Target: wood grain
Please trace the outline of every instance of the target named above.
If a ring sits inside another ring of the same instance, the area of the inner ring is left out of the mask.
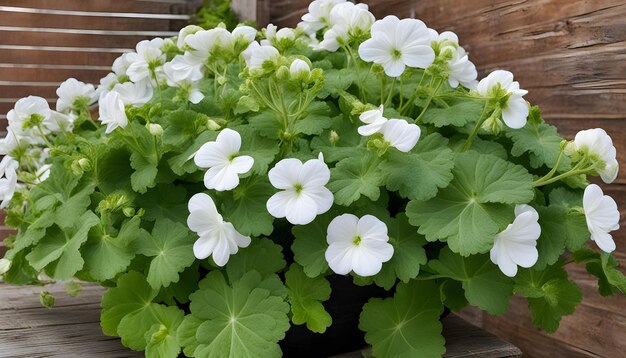
[[[125,349],[117,338],[104,336],[101,331],[99,323],[100,309],[100,299],[105,289],[94,284],[85,284],[81,296],[74,298],[66,295],[62,282],[42,287],[25,286],[21,287],[0,284],[0,318],[3,323],[0,327],[0,358],[65,357],[141,357],[143,354]],[[457,316],[451,315],[443,319],[447,351],[445,358],[456,358],[480,357],[489,358],[509,358],[521,356],[521,351],[514,346],[481,329],[466,322]],[[44,289],[56,297],[55,308],[48,309],[41,306],[39,302],[39,293]],[[357,358],[362,356],[360,351],[337,356],[336,358]]]

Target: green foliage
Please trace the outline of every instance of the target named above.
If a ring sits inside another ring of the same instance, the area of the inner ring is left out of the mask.
[[[597,253],[589,249],[582,249],[573,253],[573,257],[577,263],[584,263],[588,272],[589,272],[598,278],[598,287],[599,293],[603,296],[608,296],[620,292],[626,295],[626,276],[618,268],[618,263],[614,257],[610,254],[604,253]]]
[[[306,323],[307,328],[312,331],[318,333],[324,333],[332,322],[332,318],[325,309],[322,303],[330,298],[331,290],[329,282],[324,277],[320,276],[313,278],[306,276],[300,266],[296,264],[292,264],[289,270],[285,275],[285,283],[288,289],[288,295],[291,306],[292,318],[293,323],[297,325]]]
[[[282,297],[274,295],[269,289],[262,288],[264,283],[272,277],[263,280],[262,275],[255,271],[250,271],[237,280],[229,284],[221,272],[213,271],[199,285],[200,289],[192,295],[190,308],[192,317],[197,318],[183,326],[186,331],[191,330],[199,320],[203,322],[197,326],[196,335],[196,341],[184,333],[178,333],[190,344],[195,347],[193,355],[201,357],[208,356],[238,356],[261,357],[277,357],[282,356],[277,342],[282,339],[289,326],[289,306]],[[184,349],[189,352],[189,344]]]
[[[475,255],[468,257],[464,257],[453,252],[448,248],[441,249],[441,251],[437,260],[430,261],[428,266],[443,277],[449,278],[461,282],[467,301],[472,304],[494,315],[502,315],[506,310],[509,299],[513,291],[513,281],[509,278],[502,274],[496,265],[492,264],[487,255]]]
[[[394,297],[385,299],[373,298],[364,306],[360,319],[359,328],[366,332],[365,338],[366,342],[372,345],[372,353],[377,357],[440,357],[445,353],[444,339],[441,334],[442,328],[439,318],[443,308],[436,283],[430,281],[413,281],[407,284],[402,283],[398,285]]]
[[[452,171],[454,178],[448,187],[439,191],[436,197],[427,201],[412,200],[407,207],[407,215],[411,224],[419,227],[418,233],[425,235],[428,241],[442,240],[447,242],[451,250],[465,256],[486,252],[491,248],[494,236],[512,222],[513,208],[510,204],[516,204],[530,201],[534,195],[532,188],[532,176],[522,167],[493,156],[467,152],[456,156],[454,169]]]
[[[380,162],[375,155],[369,153],[361,157],[348,157],[338,162],[335,167],[331,170],[331,180],[327,186],[334,194],[336,204],[347,206],[358,200],[361,196],[365,196],[373,201],[379,200],[380,192],[380,188],[383,178],[383,173],[379,166]]]
[[[137,253],[150,257],[151,260],[147,276],[147,280],[151,287],[157,289],[168,286],[172,283],[178,282],[179,278],[179,273],[192,264],[195,260],[193,253],[193,237],[188,229],[183,225],[172,221],[166,218],[162,218],[156,221],[152,231],[152,235],[145,238],[137,243]]]
[[[566,271],[558,263],[541,271],[530,269],[521,270],[515,277],[515,292],[520,294],[527,298],[529,307],[532,314],[532,321],[535,326],[543,328],[546,332],[555,332],[559,325],[560,321],[563,316],[572,314],[575,308],[582,300],[582,293],[580,288],[573,282],[568,280]]]

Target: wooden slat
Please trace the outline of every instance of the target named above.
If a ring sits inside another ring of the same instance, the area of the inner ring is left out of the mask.
[[[62,82],[71,77],[76,78],[86,83],[98,83],[99,79],[107,75],[111,71],[106,69],[90,69],[42,68],[31,68],[17,67],[13,68],[3,67],[0,66],[0,78],[6,81],[32,81],[55,82]]]
[[[75,16],[48,14],[27,13],[13,12],[4,12],[0,11],[0,26],[12,26],[19,27],[28,24],[36,24],[37,27],[48,28],[75,29],[119,30],[126,31],[132,30],[145,31],[172,31],[183,26],[185,22],[180,20],[176,21],[165,19],[139,19],[135,18],[103,17]]]
[[[30,95],[34,95],[46,98],[53,98],[57,96],[55,92],[58,87],[60,83],[54,84],[50,84],[46,83],[42,85],[30,86],[24,83],[17,85],[8,85],[0,83],[0,97],[7,98],[20,98],[25,97]]]
[[[118,0],[96,1],[72,0],[65,0],[61,1],[55,0],[3,0],[1,5],[16,7],[40,9],[46,9],[67,10],[91,12],[111,12],[134,13],[170,13],[173,7],[177,5],[168,2],[152,1]]]
[[[126,35],[122,36],[113,34],[105,35],[81,34],[62,33],[40,32],[27,32],[5,31],[0,30],[0,45],[44,46],[57,46],[62,47],[66,46],[77,47],[91,47],[96,46],[104,48],[134,48],[137,43],[142,40],[154,38],[156,36],[138,36]]]
[[[0,62],[6,63],[23,64],[40,64],[63,65],[105,66],[111,66],[114,60],[122,54],[122,52],[89,52],[67,51],[49,51],[38,49],[15,48],[11,49],[0,49]]]

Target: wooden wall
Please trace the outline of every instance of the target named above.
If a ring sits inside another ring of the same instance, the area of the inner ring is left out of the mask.
[[[402,17],[416,17],[438,31],[451,30],[458,34],[462,45],[469,51],[471,60],[477,65],[481,76],[495,69],[511,70],[523,88],[530,91],[526,98],[532,103],[541,106],[545,119],[558,127],[561,133],[571,139],[578,130],[602,126],[611,135],[618,152],[620,172],[615,184],[603,187],[607,193],[615,198],[622,214],[621,229],[614,234],[618,249],[615,256],[626,265],[626,2],[622,0],[419,0],[412,1],[392,0],[366,0],[371,10],[379,18],[391,13]],[[580,267],[572,267],[570,272],[584,290],[584,300],[573,316],[565,318],[557,334],[547,335],[531,326],[525,299],[514,298],[505,317],[492,317],[474,310],[465,312],[466,316],[490,331],[518,345],[528,357],[626,357],[626,297],[601,298],[596,292],[596,281]],[[284,26],[295,26],[309,4],[306,0],[290,1],[272,1],[271,13],[267,21]]]
[[[172,36],[190,21],[190,17],[204,0],[0,0],[0,136],[4,136],[7,123],[6,114],[18,99],[30,95],[45,97],[53,109],[56,104],[56,90],[61,82],[70,77],[89,83],[98,84],[100,79],[110,71],[113,60],[123,53],[132,50],[139,40]],[[0,225],[0,257],[4,251],[1,240],[12,232],[6,226]],[[3,223],[4,213],[0,211],[0,224]]]

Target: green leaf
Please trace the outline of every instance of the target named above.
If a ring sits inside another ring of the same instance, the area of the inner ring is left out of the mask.
[[[249,125],[262,136],[267,138],[274,139],[278,139],[280,133],[282,129],[282,125],[281,120],[278,115],[274,112],[270,110],[264,110],[253,116],[249,118]]]
[[[98,217],[90,211],[86,211],[82,216],[76,218],[76,223],[72,228],[62,229],[55,225],[47,231],[47,235],[41,239],[39,243],[26,257],[33,268],[38,271],[42,270],[45,266],[47,272],[52,278],[59,279],[69,279],[84,266],[84,261],[80,254],[79,249],[88,238],[88,233],[91,228],[100,222]]]
[[[413,281],[407,284],[402,283],[398,285],[394,297],[385,299],[375,298],[370,299],[364,306],[360,318],[359,329],[366,332],[365,337],[366,342],[372,345],[372,352],[375,357],[441,357],[446,350],[444,345],[445,341],[442,335],[442,323],[438,320],[443,309],[438,288],[433,281]]]
[[[448,107],[442,108],[430,107],[424,114],[422,118],[424,123],[432,124],[436,127],[450,126],[462,127],[471,122],[477,121],[480,117],[483,110],[484,102],[473,100],[467,100],[465,101],[461,101]]]
[[[294,260],[302,266],[306,275],[313,278],[325,273],[329,268],[325,258],[325,252],[328,246],[326,241],[327,229],[330,222],[334,217],[329,213],[317,216],[312,223],[305,225],[298,225],[293,227],[292,232],[295,238],[291,248],[294,254]]]
[[[71,196],[60,198],[61,203],[56,210],[56,224],[63,229],[71,228],[75,223],[75,219],[84,213],[91,202],[90,197],[96,186],[89,182],[85,182],[73,190]]]
[[[221,212],[227,222],[231,222],[236,229],[243,235],[248,236],[253,236],[270,235],[273,230],[273,225],[274,219],[269,213],[266,208],[267,201],[271,196],[275,190],[271,185],[266,177],[254,176],[242,180],[238,186],[233,190],[222,195],[222,199],[223,203]]]
[[[142,274],[134,271],[131,271],[118,278],[116,287],[109,288],[102,298],[101,325],[105,334],[113,336],[118,335],[117,331],[120,321],[127,315],[148,309],[149,305],[156,296],[159,290],[152,289]]]
[[[289,306],[282,297],[272,295],[269,290],[258,287],[262,281],[261,275],[257,272],[253,271],[247,273],[240,279],[229,285],[221,272],[211,271],[200,284],[200,289],[192,295],[190,308],[192,315],[205,321],[198,327],[196,337],[200,343],[194,352],[194,356],[201,357],[233,357],[237,356],[256,357],[281,357],[281,352],[278,343],[285,335],[290,326],[288,316]]]
[[[317,135],[321,133],[332,125],[334,118],[330,117],[330,107],[324,102],[318,101],[314,101],[307,108],[300,119],[295,122],[293,129],[296,133],[301,133],[307,135]]]
[[[147,280],[151,287],[156,289],[169,286],[172,282],[178,282],[179,278],[179,273],[191,265],[195,261],[195,257],[193,253],[193,237],[186,226],[172,221],[166,218],[160,218],[155,223],[150,239],[146,240],[141,240],[137,242],[137,252],[146,256],[152,258],[148,272]]]
[[[168,159],[167,162],[174,173],[181,176],[198,171],[199,169],[194,162],[193,157],[203,144],[216,139],[217,134],[212,131],[204,131],[196,137],[193,140],[181,153],[173,156]]]
[[[183,353],[188,357],[192,357],[194,352],[199,344],[196,335],[198,327],[205,321],[192,315],[187,315],[179,326],[177,332],[177,338],[179,343],[183,348]]]
[[[406,212],[411,224],[419,227],[418,232],[426,236],[427,241],[445,240],[453,251],[465,256],[486,252],[492,247],[494,236],[513,221],[513,204],[529,203],[533,198],[532,176],[522,167],[490,155],[483,155],[470,151],[456,156],[453,172],[454,178],[447,188],[440,190],[436,197],[427,201],[412,200],[408,205]]]
[[[529,121],[523,128],[517,129],[507,129],[505,133],[513,142],[513,146],[511,149],[511,155],[518,157],[525,153],[531,153],[530,158],[530,164],[534,169],[544,165],[550,168],[554,167],[560,152],[560,144],[563,138],[559,136],[555,127],[544,123],[538,124],[534,124]],[[570,158],[563,154],[559,166],[560,169],[567,169],[570,165]]]
[[[383,175],[379,167],[380,160],[373,154],[368,152],[365,156],[352,157],[348,157],[338,162],[335,167],[331,170],[331,179],[327,186],[334,194],[336,204],[348,206],[357,200],[362,196],[366,196],[373,201],[379,200],[380,192],[379,188],[382,184]]]
[[[619,291],[626,296],[626,276],[618,269],[619,265],[616,259],[610,254],[602,252],[603,253],[598,253],[590,249],[582,249],[573,253],[573,256],[576,262],[586,264],[586,270],[598,278],[598,291],[603,296],[607,296],[612,295]]]
[[[416,228],[410,225],[405,214],[401,213],[396,216],[390,226],[388,223],[390,241],[394,248],[394,255],[388,262],[384,263],[380,272],[374,277],[374,281],[377,285],[389,290],[396,283],[396,279],[400,279],[402,282],[407,283],[412,279],[417,277],[420,271],[420,267],[427,262],[426,252],[422,246],[427,243],[423,236],[418,234]]]
[[[325,98],[331,95],[334,97],[338,96],[339,92],[343,91],[349,88],[357,79],[356,71],[350,69],[344,68],[339,69],[324,69],[324,84],[321,90],[318,92],[317,97],[321,98]]]
[[[573,314],[575,306],[582,302],[582,291],[576,284],[567,278],[567,272],[563,269],[560,263],[540,271],[533,269],[521,269],[515,277],[515,292],[521,294],[527,298],[528,303],[532,316],[532,321],[535,326],[543,328],[546,332],[555,332],[558,328],[560,321],[563,316]]]
[[[158,163],[154,160],[148,159],[136,152],[131,155],[130,159],[131,167],[136,170],[131,176],[131,184],[134,191],[141,193],[145,193],[147,189],[156,186],[156,177],[158,173]]]
[[[403,197],[418,200],[426,200],[435,196],[439,188],[446,187],[453,178],[451,171],[454,164],[454,154],[447,146],[448,140],[436,133],[422,138],[411,152],[405,153],[394,150],[389,152],[389,156],[380,166],[380,170],[386,174],[385,180],[386,186],[389,190],[398,191]]]
[[[465,296],[464,290],[461,282],[450,279],[444,279],[440,287],[440,291],[442,299],[444,302],[445,306],[454,311],[458,311],[467,306],[468,302]]]
[[[300,265],[292,264],[289,270],[285,275],[285,283],[289,291],[289,301],[291,305],[292,318],[293,324],[300,325],[306,323],[307,328],[312,331],[318,333],[324,333],[331,324],[333,320],[322,304],[323,301],[327,301],[330,297],[331,289],[329,282],[322,276],[311,278],[305,275]]]
[[[181,346],[178,342],[177,335],[177,331],[184,318],[184,312],[176,307],[170,307],[158,305],[153,308],[153,313],[158,323],[153,324],[145,334],[145,338],[147,342],[145,353],[147,358],[177,358],[181,350]]]
[[[240,151],[240,155],[248,155],[254,158],[254,163],[252,168],[249,173],[263,175],[267,174],[269,165],[273,163],[276,156],[280,150],[279,142],[261,136],[250,126],[246,125],[242,125],[232,128],[241,134],[242,140],[242,146]]]
[[[145,210],[144,220],[148,220],[153,221],[163,217],[169,218],[177,222],[185,222],[189,213],[187,207],[188,203],[186,187],[182,185],[174,185],[172,182],[167,184],[159,184],[154,188],[149,190],[144,194],[136,198],[136,204]]]
[[[505,312],[511,295],[513,290],[513,281],[502,273],[496,265],[492,264],[488,255],[475,255],[468,257],[464,257],[453,253],[448,247],[444,247],[441,251],[438,259],[429,262],[429,267],[442,276],[461,282],[468,302],[494,315],[500,315]]]
[[[81,250],[85,263],[85,268],[89,273],[92,278],[101,281],[112,279],[119,273],[125,271],[135,256],[135,249],[132,244],[136,239],[140,242],[145,241],[150,239],[149,233],[140,228],[141,218],[136,216],[125,222],[117,235],[110,235],[102,232],[99,226],[94,227],[89,233],[87,241]]]
[[[267,239],[253,239],[250,245],[246,248],[241,249],[237,254],[232,256],[226,266],[226,271],[230,281],[235,281],[241,278],[246,273],[253,270],[258,272],[264,278],[280,271],[285,268],[286,262],[283,257],[282,251],[282,247]]]

